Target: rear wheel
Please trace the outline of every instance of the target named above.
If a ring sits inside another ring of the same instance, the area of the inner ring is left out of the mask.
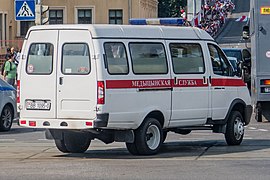
[[[89,134],[84,132],[80,132],[64,131],[63,134],[63,136],[61,140],[55,139],[55,143],[57,148],[62,152],[67,153],[84,153],[88,148],[91,142],[91,139]]]
[[[68,151],[64,142],[64,140],[56,139],[55,140],[55,144],[59,151],[60,151],[64,153],[69,153],[69,151]]]
[[[127,147],[127,148],[131,154],[138,155],[151,155],[156,154],[159,150],[161,146],[163,138],[163,132],[160,124],[159,121],[153,118],[147,118],[143,123],[135,132],[135,139],[133,143],[126,143]]]
[[[9,131],[12,125],[14,114],[14,113],[11,107],[7,105],[6,104],[3,109],[0,116],[0,131]]]
[[[225,138],[228,145],[237,145],[241,144],[242,140],[243,140],[244,132],[244,127],[243,118],[240,112],[236,111],[232,111],[228,120],[226,129]]]

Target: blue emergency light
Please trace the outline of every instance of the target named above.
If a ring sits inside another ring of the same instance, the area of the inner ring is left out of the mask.
[[[180,26],[184,24],[184,19],[180,18],[151,18],[147,19],[131,19],[129,20],[129,24],[134,25],[169,25]]]

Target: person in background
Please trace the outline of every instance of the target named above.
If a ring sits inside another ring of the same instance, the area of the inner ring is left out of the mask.
[[[5,62],[4,72],[3,74],[4,78],[10,85],[15,86],[15,82],[16,76],[17,67],[15,63],[14,64],[14,59],[12,55],[10,53],[7,57],[8,59],[6,63]]]
[[[18,57],[18,53],[16,52],[14,47],[11,47],[10,49],[10,53],[13,57],[14,58],[14,62],[17,66],[19,62]]]
[[[5,60],[8,60],[8,55],[12,54],[11,53],[11,48],[7,48],[5,58]]]

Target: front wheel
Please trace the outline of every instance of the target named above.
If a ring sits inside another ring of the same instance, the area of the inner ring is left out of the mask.
[[[163,130],[163,136],[162,143],[164,143],[167,137],[168,132],[169,131]]]
[[[160,123],[157,119],[153,118],[147,118],[142,124],[135,132],[135,139],[133,143],[127,143],[127,148],[131,154],[136,155],[151,155],[156,154],[159,150],[161,146],[163,139],[163,132]]]
[[[228,145],[237,145],[241,144],[242,140],[243,140],[244,132],[244,127],[243,118],[240,112],[238,111],[232,111],[228,120],[226,129],[225,138]]]

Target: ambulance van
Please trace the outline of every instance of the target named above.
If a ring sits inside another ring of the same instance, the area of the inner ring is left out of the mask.
[[[169,131],[181,134],[187,134],[194,130],[211,130],[215,133],[224,133],[227,145],[238,145],[242,142],[244,134],[244,126],[249,124],[252,110],[251,101],[248,89],[242,80],[235,75],[232,67],[223,52],[210,36],[204,31],[197,28],[189,27],[147,26],[115,25],[45,25],[30,28],[23,45],[20,63],[18,68],[17,97],[18,109],[20,113],[19,125],[26,127],[46,129],[46,137],[54,139],[57,148],[63,153],[84,153],[89,147],[91,140],[98,139],[105,143],[120,142],[125,142],[129,152],[134,155],[152,155],[158,152]]]

